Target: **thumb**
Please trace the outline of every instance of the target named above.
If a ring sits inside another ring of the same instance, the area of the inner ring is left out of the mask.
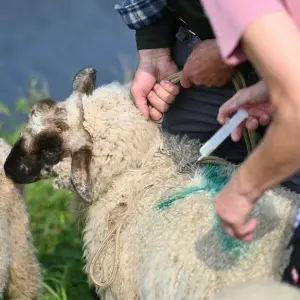
[[[217,119],[220,124],[225,124],[226,121],[230,114],[237,111],[239,108],[236,101],[231,101],[234,99],[230,99],[222,105],[219,109],[219,110],[218,114]]]
[[[257,219],[253,218],[248,222],[245,224],[244,224],[242,228],[237,234],[241,240],[246,241],[252,241],[253,239],[253,234],[252,234],[257,224]]]
[[[186,75],[184,69],[182,72],[181,70],[180,77],[180,83],[182,87],[186,88],[190,88],[192,85],[191,81],[189,79]]]
[[[131,88],[131,93],[134,99],[135,106],[137,107],[142,114],[143,115],[148,119],[149,117],[149,112],[150,112],[149,108],[147,104],[148,103],[146,95],[143,92],[136,88],[136,85],[133,84]]]
[[[240,108],[248,104],[251,104],[262,101],[262,95],[260,91],[261,90],[259,85],[253,85],[253,86],[242,89],[238,91],[227,101],[220,107],[217,119],[221,124],[225,124],[226,119],[231,113],[235,112]]]

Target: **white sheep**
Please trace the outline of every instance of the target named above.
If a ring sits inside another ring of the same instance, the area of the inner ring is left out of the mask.
[[[233,286],[219,293],[214,299],[215,300],[264,300],[268,299],[273,300],[296,300],[300,299],[300,292],[298,288],[288,285],[284,283],[277,282],[273,280],[250,280],[249,282],[241,283]]]
[[[0,162],[1,166],[0,171],[0,297],[5,297],[5,299],[24,300],[31,300],[38,299],[41,291],[41,278],[40,267],[35,256],[35,250],[32,244],[29,226],[29,221],[24,201],[23,192],[23,186],[14,184],[11,180],[6,177],[3,167],[5,160],[11,149],[11,147],[4,139],[0,139]]]
[[[73,207],[84,220],[85,228],[83,234],[86,271],[90,281],[98,286],[98,295],[103,299],[136,299],[147,300],[212,299],[219,291],[234,284],[256,278],[269,278],[278,280],[287,262],[285,247],[288,241],[299,202],[299,196],[280,187],[265,194],[258,202],[253,212],[260,220],[252,244],[242,245],[224,235],[216,223],[210,190],[214,189],[207,180],[207,169],[217,173],[218,177],[230,175],[235,167],[229,165],[221,170],[197,165],[199,143],[163,134],[157,124],[144,118],[133,104],[128,87],[123,86],[116,82],[94,89],[96,72],[93,68],[85,68],[74,77],[72,95],[65,102],[57,102],[48,99],[34,105],[22,133],[5,162],[5,173],[17,183],[27,183],[54,176],[54,187],[70,189],[77,195],[72,203]],[[183,188],[185,195],[181,197],[180,192]],[[166,205],[158,206],[164,200]],[[174,203],[167,207],[175,199]]]

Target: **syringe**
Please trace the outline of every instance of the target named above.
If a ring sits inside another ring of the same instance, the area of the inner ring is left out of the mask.
[[[210,155],[230,134],[248,117],[248,112],[244,109],[239,109],[236,114],[223,125],[206,143],[201,147],[199,151],[201,155],[198,161],[202,160],[205,157]]]

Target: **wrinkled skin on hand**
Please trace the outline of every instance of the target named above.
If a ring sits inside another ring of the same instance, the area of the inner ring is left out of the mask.
[[[181,85],[185,88],[189,88],[193,85],[203,85],[209,87],[219,87],[224,85],[231,79],[234,72],[234,68],[224,63],[221,56],[218,46],[215,39],[211,39],[202,41],[194,47],[185,64],[181,74],[180,81]]]
[[[145,117],[157,121],[162,118],[162,114],[168,110],[169,106],[175,99],[180,90],[179,86],[173,84],[169,81],[164,81],[157,83],[161,79],[177,72],[178,71],[177,67],[170,57],[170,49],[153,49],[149,50],[139,50],[140,59],[138,68],[135,75],[131,89],[131,93],[134,99],[136,106]]]

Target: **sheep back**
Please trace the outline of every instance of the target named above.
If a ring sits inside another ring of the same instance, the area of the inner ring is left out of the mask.
[[[120,238],[119,270],[111,288],[98,291],[105,299],[210,299],[222,289],[238,282],[254,278],[266,278],[279,279],[281,270],[285,264],[284,250],[286,246],[299,200],[297,196],[280,188],[261,197],[253,212],[259,222],[254,235],[254,240],[250,245],[233,244],[228,248],[228,239],[223,240],[214,215],[212,194],[208,191],[200,189],[191,193],[164,209],[157,209],[163,200],[170,197],[181,189],[193,190],[195,186],[202,187],[204,179],[199,171],[193,179],[179,173],[161,159],[159,163],[143,168],[144,174],[132,172],[132,177],[126,176],[101,199],[88,209],[84,237],[86,261],[88,265],[108,233],[130,207],[130,213],[126,216]],[[113,237],[107,244],[96,264],[95,272],[98,278],[108,278],[115,260],[114,251],[115,242]]]
[[[280,274],[286,263],[287,255],[285,250],[299,203],[299,196],[280,187],[264,194],[258,201],[252,214],[258,218],[258,225],[254,234],[254,240],[250,245],[238,244],[225,238],[218,226],[213,207],[214,193],[210,190],[201,188],[206,179],[202,172],[204,168],[185,164],[189,172],[182,172],[172,157],[172,151],[163,146],[163,137],[157,125],[142,118],[132,102],[129,91],[117,83],[95,89],[93,95],[83,98],[84,118],[84,127],[91,136],[93,143],[93,154],[91,169],[94,203],[87,207],[78,204],[85,217],[84,244],[85,269],[91,282],[90,266],[100,246],[104,247],[95,261],[94,270],[95,279],[99,282],[110,278],[114,265],[118,266],[116,276],[108,288],[98,288],[98,294],[104,299],[137,299],[141,300],[188,299],[211,299],[222,289],[237,283],[256,278],[280,279]],[[69,187],[69,164],[62,162],[56,172],[60,175],[55,181],[58,187]],[[174,201],[169,201],[173,196],[181,192],[185,195]],[[166,205],[164,209],[158,209],[166,198],[172,205]],[[233,168],[226,167],[223,172],[234,172]],[[116,241],[120,245],[116,255]],[[106,240],[108,233],[112,233],[110,239]],[[176,155],[184,160],[186,156]],[[173,153],[179,152],[175,146]],[[80,202],[75,196],[74,202]],[[120,228],[120,235],[115,234]]]

